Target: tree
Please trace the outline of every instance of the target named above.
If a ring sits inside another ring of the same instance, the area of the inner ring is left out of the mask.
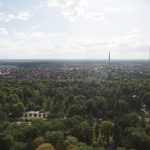
[[[147,135],[149,135],[150,137],[150,127],[147,127],[146,130]]]
[[[117,149],[115,150],[125,150],[125,148],[123,147],[117,147]]]
[[[33,96],[33,89],[29,86],[24,86],[23,93],[24,98],[29,98]],[[27,103],[27,101],[24,102]]]
[[[64,140],[64,144],[67,150],[71,149],[72,148],[77,146],[78,140],[77,138],[70,135],[68,137],[67,135],[65,142]]]
[[[86,121],[82,122],[78,125],[74,127],[76,128],[73,129],[73,135],[83,142],[88,143],[86,144],[91,144],[92,140],[92,128],[88,122]]]
[[[82,142],[79,142],[77,148],[77,150],[94,150],[91,146],[87,146],[87,144]]]
[[[9,149],[12,150],[26,150],[26,144],[22,142],[15,142],[11,148]]]
[[[46,142],[50,143],[55,146],[56,149],[61,150],[63,147],[64,135],[62,131],[53,131],[49,132],[49,131],[45,133],[45,136]]]
[[[99,147],[95,150],[105,150],[105,148],[103,147]]]
[[[124,129],[127,127],[135,127],[139,126],[141,121],[140,120],[139,116],[135,113],[129,113],[131,114],[127,114],[119,117],[114,118],[116,119],[116,121],[121,128]]]
[[[85,110],[85,107],[82,105],[77,104],[79,105],[75,104],[74,104],[72,105],[68,108],[68,116],[73,116],[77,114],[80,115],[84,114]]]
[[[38,137],[33,140],[33,145],[34,143],[35,147],[39,147],[37,146],[41,145],[45,143],[45,138],[41,136]]]
[[[129,127],[128,132],[126,139],[126,145],[128,149],[132,149],[143,150],[149,150],[150,148],[150,136],[146,135],[144,132],[140,131],[136,128],[130,128]]]
[[[129,112],[129,104],[123,100],[116,100],[115,103],[114,108],[115,106],[115,112],[118,114],[116,115],[121,115],[125,113]]]
[[[143,101],[147,108],[148,109],[150,110],[150,92],[146,92],[145,94],[144,92],[143,98],[142,96]]]
[[[100,125],[101,129],[102,137],[103,135],[105,139],[107,144],[109,143],[109,139],[111,135],[112,136],[113,133],[114,123],[110,121],[102,121]]]
[[[27,126],[24,132],[25,134],[26,139],[31,139],[32,140],[39,136],[40,135],[40,131],[39,128],[35,127],[37,126],[30,125],[32,126]]]
[[[7,116],[5,112],[3,112],[0,108],[0,123],[2,123],[7,120]]]
[[[0,140],[0,148],[2,148],[4,150],[8,150],[14,145],[15,141],[14,137],[13,137],[10,135],[1,135]]]
[[[13,105],[12,108],[12,117],[16,118],[21,117],[24,111],[24,104],[20,102],[18,103]]]
[[[117,123],[114,125],[113,134],[114,146],[117,147],[118,146],[122,146],[122,137],[121,130],[118,124]]]
[[[38,150],[55,150],[53,146],[52,145],[48,143],[45,143],[41,145],[37,148],[35,149]]]
[[[10,94],[8,97],[8,102],[12,104],[18,103],[20,100],[18,96],[19,95],[14,94]]]

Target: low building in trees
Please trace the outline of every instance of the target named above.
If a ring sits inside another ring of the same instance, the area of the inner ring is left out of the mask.
[[[46,119],[48,117],[48,113],[46,112],[33,111],[29,111],[22,114],[24,115],[18,120],[25,121],[30,121],[36,119]]]

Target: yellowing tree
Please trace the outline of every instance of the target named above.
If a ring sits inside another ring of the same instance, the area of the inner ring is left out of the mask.
[[[54,147],[53,145],[52,147],[52,145],[48,143],[45,143],[41,145],[37,148],[35,149],[38,150],[55,150]]]

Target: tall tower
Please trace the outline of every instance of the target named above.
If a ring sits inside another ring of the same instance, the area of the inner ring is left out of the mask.
[[[110,67],[110,51],[109,54],[109,60],[108,65],[109,63],[109,69]]]

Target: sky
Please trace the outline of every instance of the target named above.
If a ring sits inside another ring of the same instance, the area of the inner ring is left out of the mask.
[[[109,51],[111,52],[111,59],[148,59],[150,46],[150,0],[0,0],[0,59],[107,59]]]

